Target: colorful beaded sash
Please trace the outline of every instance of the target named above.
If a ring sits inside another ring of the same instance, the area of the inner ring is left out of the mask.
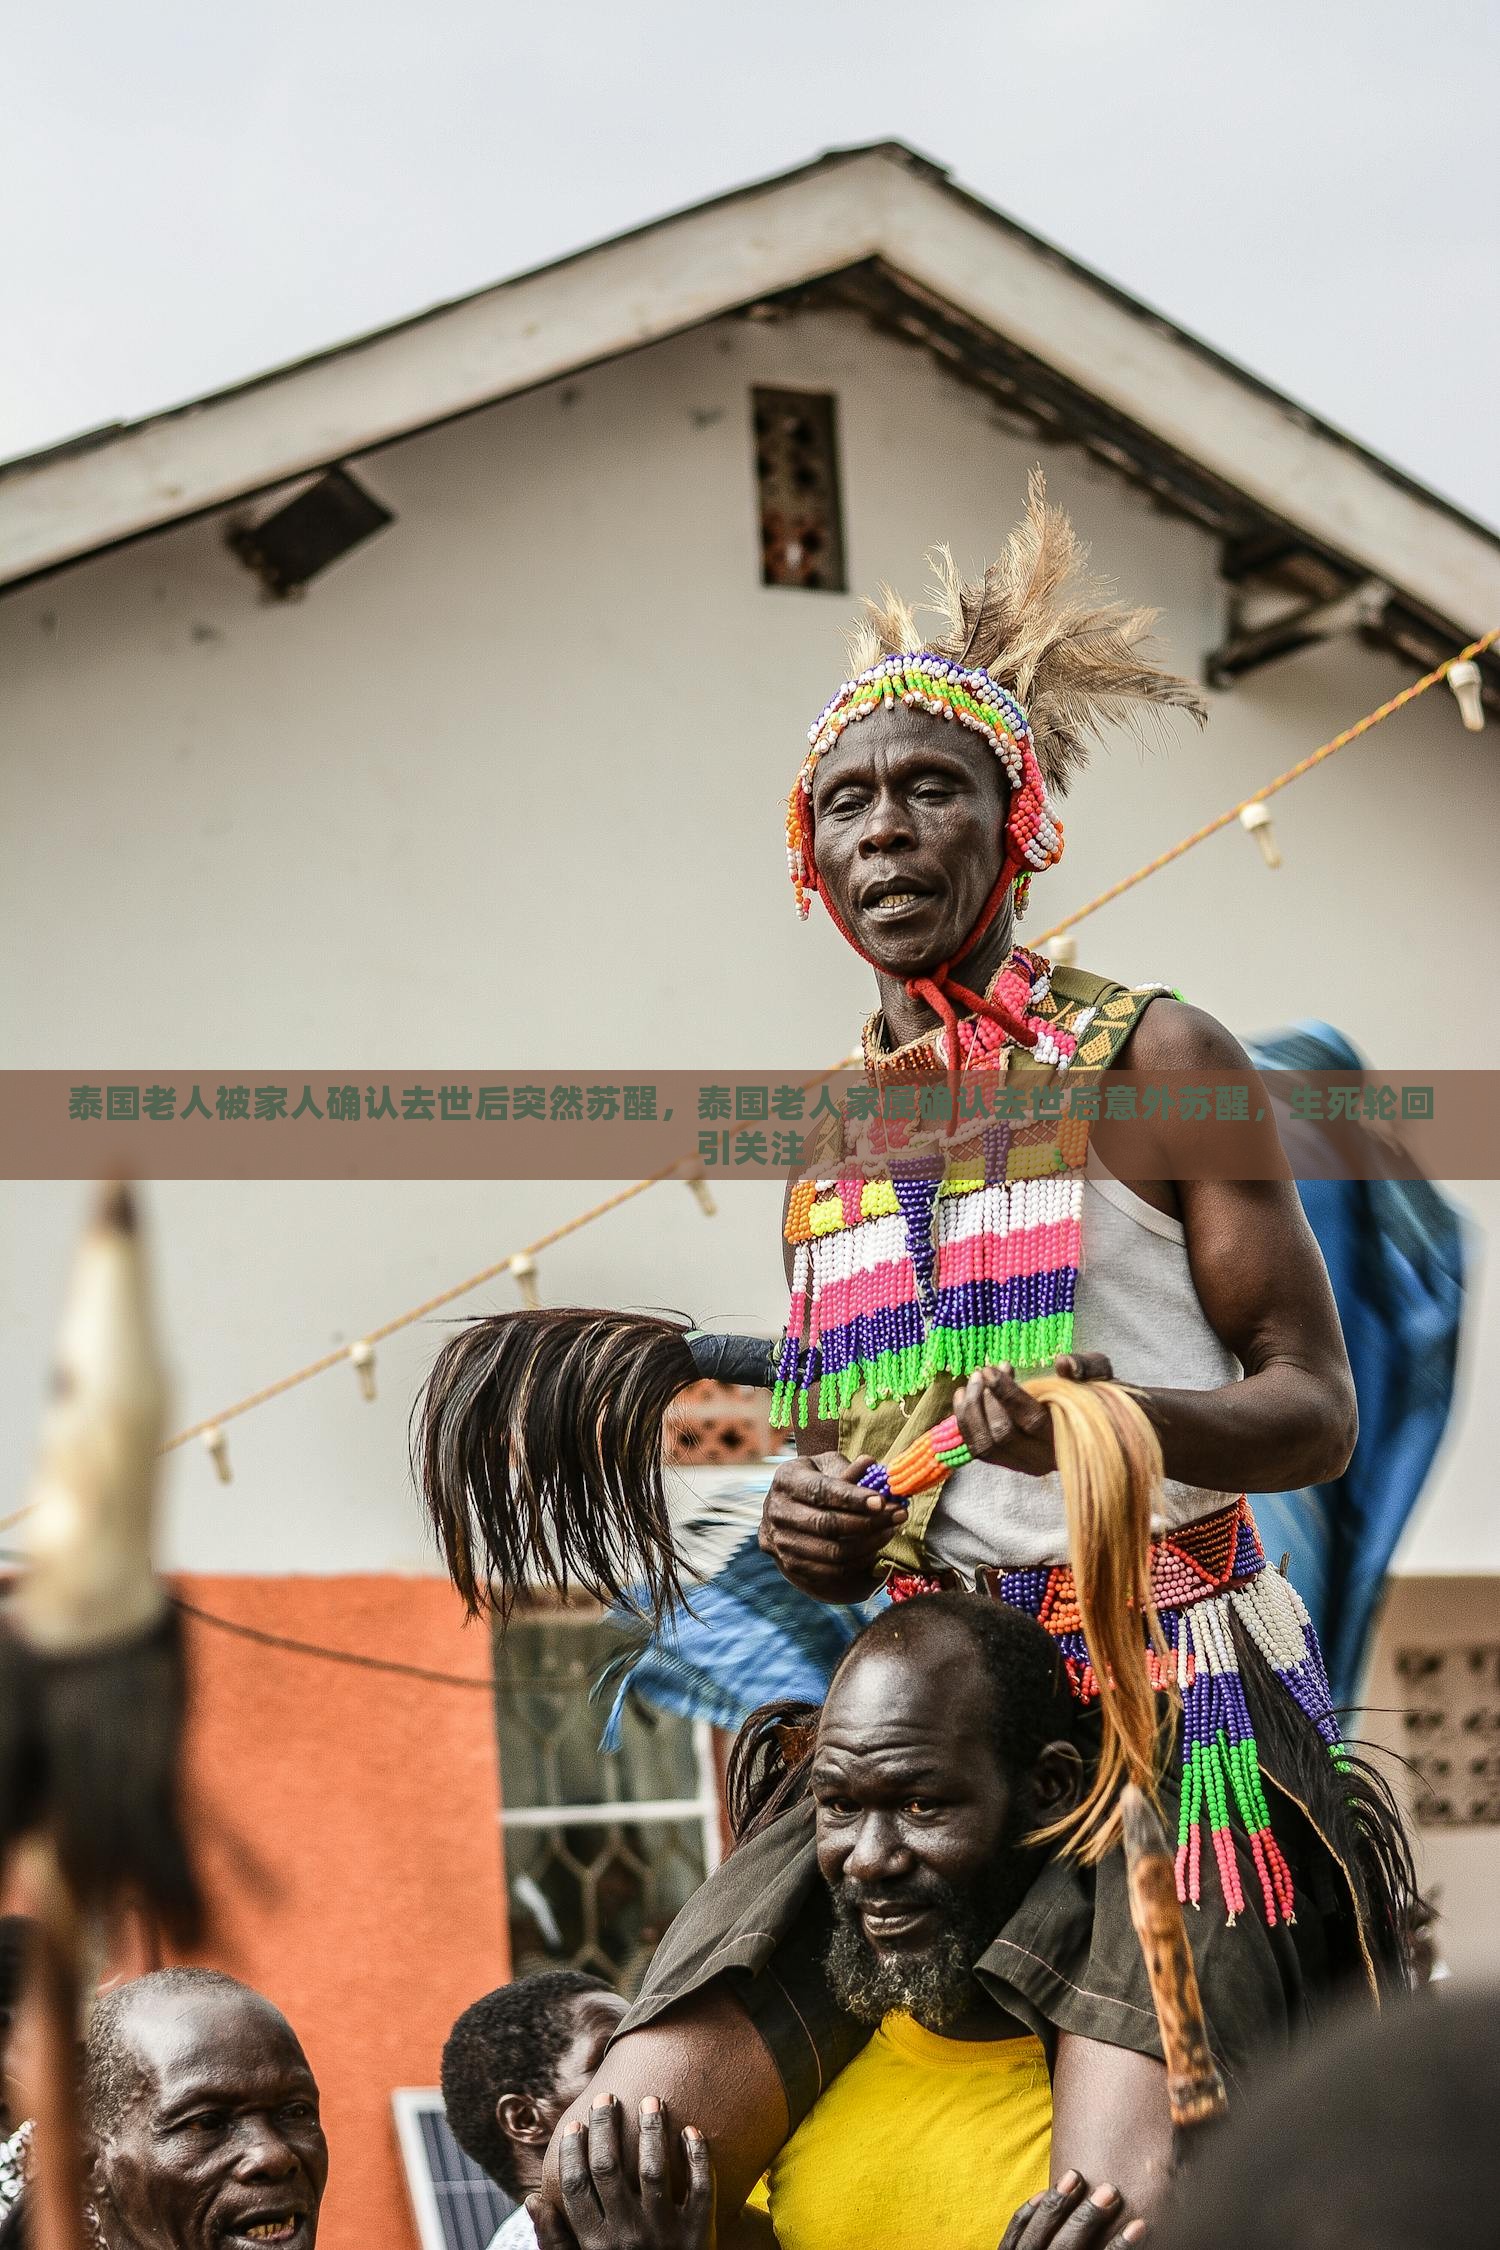
[[[1267,1924],[1296,1919],[1291,1873],[1273,1834],[1255,1734],[1230,1628],[1234,1618],[1322,1738],[1336,1764],[1344,1754],[1322,1652],[1306,1608],[1290,1582],[1268,1569],[1249,1503],[1244,1498],[1151,1544],[1152,1597],[1169,1650],[1165,1660],[1147,1643],[1144,1653],[1154,1686],[1179,1688],[1182,1701],[1182,1786],[1176,1856],[1177,1891],[1184,1903],[1201,1904],[1203,1829],[1206,1821],[1230,1922],[1245,1910],[1245,1897],[1230,1825],[1232,1812],[1245,1831],[1256,1867]],[[978,1589],[1033,1615],[1057,1641],[1075,1694],[1087,1706],[1098,1694],[1083,1635],[1071,1565],[982,1571]],[[887,1587],[895,1601],[941,1589],[948,1579],[893,1573]]]
[[[1081,1246],[1082,1193],[1089,1125],[1078,1117],[984,1125],[941,1164],[918,1153],[917,1128],[886,1118],[873,1127],[861,1154],[883,1164],[886,1176],[851,1175],[800,1182],[792,1190],[784,1232],[794,1251],[792,1291],[771,1408],[777,1426],[807,1420],[810,1399],[820,1419],[837,1419],[862,1390],[870,1402],[918,1395],[939,1373],[961,1380],[987,1366],[1008,1363],[1032,1371],[1070,1349]],[[1072,1060],[1095,1008],[1048,1009],[1052,970],[1042,958],[1017,947],[991,984],[1037,1028],[1033,1057],[1061,1074]],[[932,1076],[947,1067],[946,1038],[940,1033],[885,1059],[866,1050],[866,1068],[877,1081]],[[987,1018],[970,1018],[957,1025],[962,1071],[998,1073],[1008,1057],[1004,1033]]]

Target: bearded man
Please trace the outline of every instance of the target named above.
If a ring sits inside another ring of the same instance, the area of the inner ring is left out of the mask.
[[[1012,1929],[1044,1863],[1027,1839],[1076,1796],[1082,1764],[1063,1669],[1046,1637],[1017,1611],[950,1594],[887,1615],[867,1630],[838,1670],[819,1718],[809,1774],[818,1872],[832,1908],[826,1979],[838,2004],[873,2035],[818,2099],[769,2170],[769,2212],[781,2250],[842,2250],[873,2241],[940,2242],[957,2250],[992,2250],[1016,2209],[1049,2186],[1053,2093],[1047,2053],[1031,2022],[1016,2013],[1005,1984],[986,1984],[992,1948],[1022,1942]],[[1165,2110],[1151,2067],[1140,2085],[1141,2159],[1131,2184],[1144,2200],[1166,2155]]]
[[[588,2126],[592,2107],[612,2096],[628,2122],[647,2087],[662,2086],[676,2116],[693,2100],[720,2179],[721,2242],[756,2243],[764,2209],[783,2250],[847,2250],[876,2241],[940,2242],[957,2250],[994,2250],[1015,2211],[1057,2183],[1051,2215],[1067,2217],[1092,2178],[1091,2220],[1112,2234],[1155,2206],[1171,2165],[1171,2135],[1155,2017],[1140,1951],[1096,1963],[1092,1882],[1076,1863],[1040,1838],[1086,1791],[1096,1744],[1051,1635],[1017,1608],[948,1592],[886,1609],[849,1648],[819,1712],[772,1707],[741,1734],[731,1786],[741,1841],[669,1931],[623,2035],[562,2127]],[[1281,2050],[1311,2004],[1291,1932],[1259,1922],[1238,1930],[1204,1916],[1192,1933],[1215,2055],[1235,2087],[1257,2050]],[[549,2151],[547,2197],[560,2200],[561,2135]],[[768,2189],[749,2193],[763,2166]]]

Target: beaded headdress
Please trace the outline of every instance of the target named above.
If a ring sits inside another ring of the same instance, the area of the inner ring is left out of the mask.
[[[995,750],[1011,786],[1004,862],[990,902],[962,950],[970,949],[1014,884],[1019,908],[1032,875],[1055,863],[1062,850],[1062,830],[1048,800],[1063,793],[1104,725],[1137,720],[1144,707],[1176,706],[1204,720],[1206,709],[1197,688],[1146,659],[1138,646],[1157,613],[1123,606],[1086,569],[1087,556],[1063,511],[1047,506],[1040,469],[1029,478],[1027,511],[998,559],[974,582],[963,581],[946,546],[930,555],[938,632],[924,636],[911,606],[888,587],[872,602],[850,643],[851,673],[809,731],[809,748],[788,802],[787,853],[798,910],[805,918],[817,881],[812,795],[817,766],[849,725],[898,702],[974,731]]]
[[[1063,850],[1063,832],[1050,807],[1027,716],[1017,698],[985,672],[926,648],[887,654],[842,685],[809,732],[810,749],[790,798],[788,812],[788,857],[799,916],[807,918],[811,894],[818,886],[812,847],[811,787],[819,759],[837,743],[845,728],[880,708],[919,708],[944,721],[956,722],[986,741],[1000,761],[1010,787],[1001,891],[1016,883],[1016,912],[1022,910],[1031,875],[1054,864]]]

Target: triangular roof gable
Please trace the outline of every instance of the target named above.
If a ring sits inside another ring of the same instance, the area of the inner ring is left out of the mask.
[[[744,307],[862,267],[879,267],[926,302],[953,308],[966,330],[998,339],[1247,502],[1249,507],[1468,634],[1500,619],[1500,538],[1112,286],[956,187],[940,169],[895,143],[836,153],[206,399],[0,468],[0,586],[23,581],[177,521],[223,506]]]

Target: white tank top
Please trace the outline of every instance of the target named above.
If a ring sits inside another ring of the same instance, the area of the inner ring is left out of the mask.
[[[1159,1211],[1101,1169],[1091,1156],[1082,1207],[1082,1256],[1075,1304],[1074,1349],[1108,1354],[1116,1378],[1134,1384],[1189,1390],[1218,1388],[1242,1378],[1242,1366],[1211,1328],[1193,1285],[1182,1223]],[[925,1545],[933,1560],[970,1577],[980,1565],[1014,1568],[1067,1561],[1064,1503],[1056,1473],[1038,1478],[977,1461],[959,1469],[945,1483],[928,1526]],[[1170,1529],[1215,1512],[1235,1496],[1167,1480],[1160,1511]]]

